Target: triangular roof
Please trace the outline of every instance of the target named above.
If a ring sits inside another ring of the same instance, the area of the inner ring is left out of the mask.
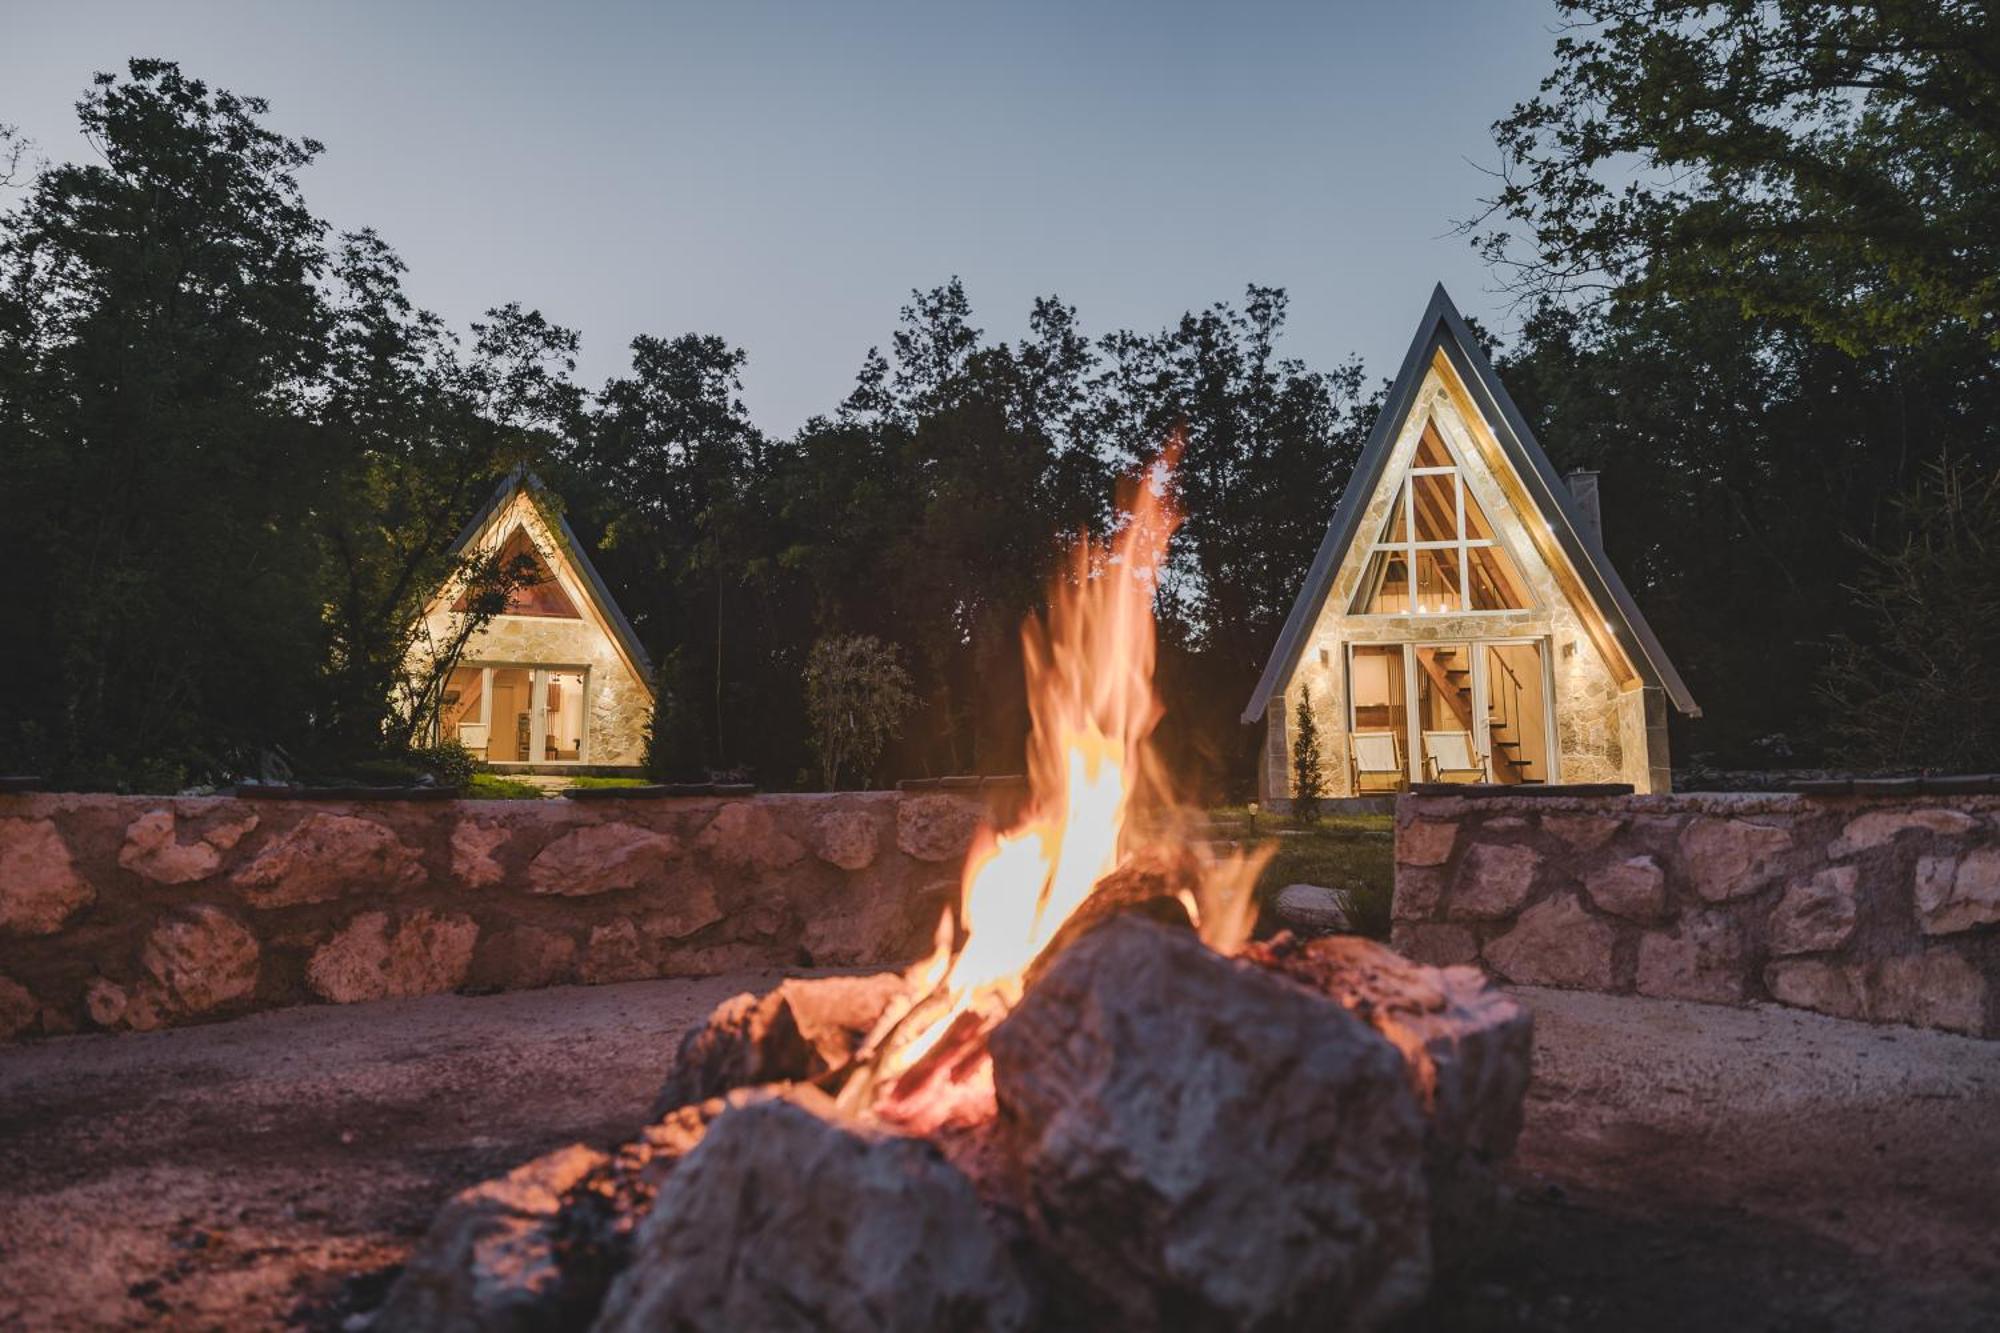
[[[1294,671],[1312,626],[1355,537],[1369,500],[1380,484],[1394,444],[1414,406],[1419,391],[1437,355],[1443,354],[1555,537],[1556,542],[1605,620],[1613,640],[1646,682],[1663,688],[1681,713],[1698,717],[1701,711],[1600,546],[1589,535],[1568,490],[1441,284],[1437,285],[1352,476],[1241,720],[1247,724],[1260,720],[1274,695]]]
[[[587,595],[611,631],[618,645],[648,690],[652,689],[653,669],[644,647],[558,506],[537,503],[536,510],[552,527],[564,546],[560,554],[579,575]],[[545,484],[524,466],[518,466],[501,479],[488,500],[456,537],[451,552],[453,558],[463,555],[512,501],[517,492],[524,490],[536,501],[551,494]]]

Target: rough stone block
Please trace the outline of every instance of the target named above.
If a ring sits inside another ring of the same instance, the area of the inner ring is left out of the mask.
[[[1765,983],[1778,1001],[1839,1017],[1925,1026],[1977,1036],[1996,1034],[1985,1027],[1988,983],[1973,964],[1950,949],[1936,948],[1924,952],[1871,961],[1845,962],[1814,959],[1775,961],[1765,972]]]
[[[1775,909],[1770,920],[1770,949],[1775,955],[1832,951],[1847,942],[1854,932],[1858,914],[1856,897],[1857,869],[1851,865],[1825,869],[1808,880],[1791,885]]]
[[[335,900],[347,896],[391,894],[420,885],[426,877],[416,850],[402,843],[391,829],[375,820],[319,811],[267,844],[254,859],[235,873],[231,882],[243,891],[245,900],[257,908],[273,908]]]
[[[2000,922],[2000,847],[1982,847],[1967,854],[1954,865],[1946,858],[1920,858],[1916,869],[1914,891],[1921,930],[1928,935],[1953,934]]]
[[[1391,946],[1398,952],[1416,962],[1433,966],[1451,966],[1477,963],[1479,954],[1476,938],[1468,927],[1447,923],[1397,922],[1392,926]]]
[[[338,1003],[417,996],[451,991],[463,984],[469,972],[480,927],[468,916],[420,910],[399,919],[392,925],[388,913],[376,911],[361,914],[313,954],[307,965],[307,986],[320,997]]]
[[[654,1117],[740,1089],[762,1084],[806,1081],[846,1064],[890,1005],[910,990],[900,973],[884,973],[871,976],[789,979],[764,995],[739,994],[715,1008],[705,1022],[685,1033],[654,1105]]]
[[[261,950],[255,935],[221,908],[205,904],[185,908],[157,924],[141,949],[140,962],[182,1012],[200,1014],[252,996],[257,988]]]
[[[1652,856],[1641,854],[1596,868],[1585,876],[1584,889],[1591,902],[1601,910],[1633,920],[1652,921],[1659,919],[1666,907],[1665,873]]]
[[[1749,968],[1746,946],[1738,923],[1727,912],[1709,911],[1688,914],[1674,933],[1649,932],[1640,939],[1635,987],[1641,995],[1718,1003],[1738,1003],[1746,999]]]
[[[1447,913],[1454,919],[1498,920],[1512,917],[1527,903],[1540,861],[1539,854],[1527,846],[1476,844],[1463,857],[1454,883]]]
[[[620,822],[579,828],[553,841],[536,855],[528,868],[529,892],[565,896],[588,896],[664,884],[681,847],[673,836]]]
[[[1443,872],[1435,868],[1406,866],[1399,863],[1395,867],[1392,893],[1391,914],[1393,920],[1422,921],[1434,918],[1441,903],[1445,881]]]
[[[821,860],[845,870],[854,871],[864,869],[875,861],[880,843],[880,831],[875,818],[864,810],[833,810],[821,815],[814,823],[815,852]]]
[[[1764,981],[1773,998],[1782,1003],[1842,1018],[1858,1018],[1863,1016],[1862,999],[1846,966],[1839,963],[1814,959],[1775,960],[1765,968]]]
[[[905,854],[922,861],[939,862],[956,861],[964,856],[974,833],[982,822],[981,812],[973,803],[950,795],[936,794],[903,798],[897,804],[897,845]]]
[[[1615,981],[1613,951],[1617,933],[1611,925],[1591,915],[1574,894],[1567,894],[1545,900],[1524,911],[1511,931],[1485,944],[1482,957],[1508,980],[1523,984],[1611,991]]]
[[[1911,1024],[1977,1036],[1985,1034],[1988,981],[1969,960],[1947,947],[1934,947],[1924,951],[1851,966],[1864,974],[1865,1015],[1875,1021]]]
[[[1849,821],[1840,838],[1829,847],[1829,855],[1839,857],[1853,854],[1887,844],[1905,832],[1923,832],[1944,836],[1964,834],[1972,830],[1978,822],[1969,814],[1949,808],[1921,807],[1868,811]]]
[[[1679,847],[1687,879],[1696,895],[1709,902],[1724,902],[1755,893],[1769,881],[1776,861],[1791,847],[1792,835],[1788,829],[1731,818],[1697,817],[1681,832]]]
[[[723,805],[696,839],[695,847],[715,864],[746,872],[771,872],[793,865],[806,855],[806,850],[797,840],[780,830],[769,807],[759,802],[738,801]]]
[[[893,1330],[974,1329],[1004,1333],[1029,1327],[1035,1314],[1030,1293],[1004,1238],[989,1220],[970,1182],[929,1143],[841,1117],[825,1095],[803,1088],[726,1110],[676,1168],[671,1183],[633,1237],[631,1263],[614,1283],[595,1327],[603,1333],[669,1328],[695,1333],[758,1329]]]
[[[530,925],[519,925],[481,939],[469,980],[476,988],[525,989],[556,985],[573,978],[578,945],[569,934]]]
[[[35,936],[57,933],[76,914],[96,900],[95,890],[76,870],[69,847],[53,823],[33,818],[0,818],[0,934]]]
[[[604,984],[647,979],[658,974],[658,968],[636,922],[628,917],[592,927],[578,967],[579,978],[587,984]]]
[[[213,875],[220,867],[222,860],[219,850],[204,839],[185,844],[178,840],[175,814],[168,809],[156,809],[142,814],[127,827],[118,858],[120,866],[156,883],[174,885],[195,882]]]
[[[1301,883],[1288,885],[1279,891],[1272,903],[1272,909],[1277,918],[1293,929],[1309,932],[1329,932],[1344,931],[1350,929],[1348,896],[1340,890],[1318,885]]]
[[[415,1249],[383,1308],[368,1326],[380,1333],[482,1329],[531,1330],[582,1326],[590,1311],[572,1308],[563,1281],[558,1235],[563,1196],[608,1161],[604,1154],[573,1144],[526,1163],[502,1177],[468,1188],[445,1205]]]
[[[1532,1023],[1529,1012],[1470,967],[1435,968],[1414,963],[1365,938],[1343,937],[1306,942],[1251,945],[1245,956],[1326,994],[1369,1023],[1403,1053],[1412,1088],[1428,1121],[1425,1154],[1435,1258],[1440,1265],[1466,1258],[1479,1249],[1497,1201],[1499,1166],[1512,1152],[1522,1124],[1522,1105],[1530,1078]]]
[[[1058,956],[989,1039],[999,1111],[1026,1171],[1029,1225],[1044,1253],[1056,1258],[1093,1313],[1070,1323],[1090,1327],[1276,1327],[1309,1311],[1335,1312],[1350,1327],[1382,1324],[1420,1298],[1429,1283],[1430,1251],[1422,1157],[1425,1130],[1402,1057],[1387,1040],[1329,998],[1210,951],[1187,932],[1128,915],[1110,920]]]
[[[85,1010],[91,1021],[100,1027],[109,1028],[117,1026],[124,1018],[128,1010],[129,998],[125,988],[102,976],[92,979],[85,991]]]
[[[1395,857],[1398,865],[1421,866],[1441,866],[1448,860],[1458,832],[1456,822],[1414,819],[1397,827],[1395,834]]]
[[[1541,824],[1542,829],[1562,840],[1575,852],[1586,853],[1604,846],[1624,825],[1622,818],[1582,814],[1551,813],[1542,817]]]
[[[464,889],[488,889],[500,884],[504,878],[504,869],[495,855],[513,834],[509,825],[462,818],[453,828],[451,843],[452,874],[457,887]]]

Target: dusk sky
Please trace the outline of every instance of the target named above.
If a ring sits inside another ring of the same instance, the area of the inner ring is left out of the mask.
[[[868,345],[885,343],[909,291],[961,275],[988,334],[1017,336],[1034,295],[1054,293],[1078,307],[1087,332],[1154,328],[1256,282],[1289,288],[1292,319],[1284,351],[1323,369],[1359,352],[1373,378],[1389,374],[1436,280],[1468,311],[1507,331],[1507,303],[1453,223],[1473,214],[1495,158],[1488,125],[1533,91],[1552,59],[1554,9],[1544,0],[1382,1],[1323,5],[707,5],[95,3],[11,7],[0,26],[0,122],[18,125],[50,159],[86,156],[71,107],[95,70],[121,68],[129,55],[161,56],[220,86],[269,98],[276,129],[324,141],[328,152],[303,178],[309,204],[338,228],[375,226],[406,259],[412,296],[460,327],[488,306],[516,299],[583,333],[580,379],[591,388],[623,369],[634,333],[716,332],[749,351],[745,399],[761,427],[783,433],[839,403]]]

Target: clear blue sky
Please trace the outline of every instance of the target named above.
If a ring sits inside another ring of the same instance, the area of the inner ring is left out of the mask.
[[[621,371],[634,333],[716,332],[749,351],[746,398],[759,425],[781,433],[838,404],[869,344],[885,343],[909,290],[960,275],[989,334],[1018,335],[1033,295],[1054,293],[1079,307],[1087,332],[1156,327],[1255,282],[1287,286],[1293,301],[1286,351],[1322,368],[1359,352],[1373,377],[1389,374],[1436,280],[1468,311],[1507,331],[1506,302],[1452,223],[1472,213],[1494,156],[1488,125],[1533,90],[1551,62],[1553,11],[1547,0],[1422,0],[1311,4],[891,4],[223,3],[12,3],[0,15],[0,122],[17,124],[53,159],[85,156],[70,109],[92,74],[138,54],[165,57],[220,86],[269,98],[277,129],[322,140],[329,150],[304,178],[309,203],[339,228],[374,225],[406,258],[413,296],[460,327],[488,306],[516,299],[582,331],[584,383]]]

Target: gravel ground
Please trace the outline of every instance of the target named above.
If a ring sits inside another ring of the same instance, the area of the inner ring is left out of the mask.
[[[0,1328],[337,1326],[373,1305],[438,1204],[456,1190],[563,1142],[626,1136],[650,1100],[680,1031],[727,995],[774,984],[771,974],[289,1010],[212,1026],[151,1034],[65,1038],[0,1050]],[[1490,1250],[1445,1285],[1414,1327],[1465,1329],[1840,1329],[2000,1327],[2000,1043],[1846,1023],[1782,1009],[1743,1010],[1537,990],[1521,992],[1537,1015],[1536,1079],[1511,1202],[1496,1221]]]

